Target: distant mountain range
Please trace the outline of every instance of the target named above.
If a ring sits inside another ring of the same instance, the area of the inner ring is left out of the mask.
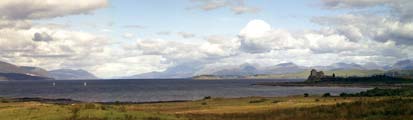
[[[411,60],[401,60],[403,61],[399,61],[392,66],[391,69],[396,70],[412,70],[413,68],[413,61]]]
[[[310,67],[302,66],[289,62],[290,63],[283,63],[267,67],[261,67],[251,64],[244,64],[237,66],[227,67],[223,66],[219,68],[215,68],[214,70],[205,70],[200,72],[203,67],[196,63],[186,64],[182,64],[177,66],[171,67],[164,71],[160,72],[152,72],[123,77],[119,77],[122,79],[142,79],[165,78],[190,78],[194,77],[207,78],[212,78],[216,77],[225,78],[249,78],[253,79],[278,78],[282,79],[289,78],[306,78],[308,75],[308,71],[312,69],[323,70],[327,74],[335,72],[338,76],[342,75],[349,76],[358,76],[378,74],[399,75],[412,75],[413,69],[413,60],[401,60],[392,65],[386,66],[382,66],[372,63],[361,65],[353,63],[337,63],[326,66],[314,66]],[[61,80],[86,79],[98,79],[96,76],[84,70],[60,69],[48,71],[42,68],[27,66],[19,66],[0,61],[0,80],[37,80],[44,79],[48,80],[52,79]]]
[[[208,73],[197,74],[197,69],[186,70],[185,74],[171,74],[174,73],[172,69],[169,69],[163,72],[153,72],[135,75],[128,78],[166,78],[170,77],[181,78],[197,77],[206,78],[212,78],[215,76],[219,76],[225,78],[305,78],[308,76],[309,70],[314,69],[322,70],[327,73],[331,73],[331,75],[334,71],[337,75],[350,76],[363,76],[377,74],[384,74],[388,71],[393,70],[413,70],[413,60],[403,60],[395,63],[395,64],[388,66],[381,66],[374,63],[369,63],[362,65],[354,63],[345,63],[341,62],[333,64],[326,66],[314,66],[310,67],[302,66],[292,63],[283,63],[268,67],[258,67],[251,64],[243,64],[237,67],[232,67],[224,68]],[[179,71],[185,71],[184,69]]]
[[[147,79],[162,78],[160,79],[169,78],[189,78],[193,76],[195,72],[201,69],[201,66],[197,66],[198,63],[188,63],[186,64],[182,64],[172,67],[171,67],[164,71],[160,72],[150,72],[141,74],[133,75],[134,76],[118,77],[121,79]]]
[[[37,67],[25,66],[19,66],[4,62],[0,61],[0,80],[55,80],[62,80],[83,79],[98,79],[97,77],[90,73],[86,71],[82,70],[59,69],[57,70],[48,71],[42,68]]]
[[[68,80],[85,79],[99,79],[96,76],[92,74],[87,71],[79,69],[78,70],[66,69],[58,69],[56,70],[52,70],[48,72],[49,74],[48,76],[55,79],[60,80]]]

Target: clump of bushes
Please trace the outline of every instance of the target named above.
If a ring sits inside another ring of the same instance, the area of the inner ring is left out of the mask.
[[[206,96],[202,99],[207,100],[213,98],[210,96]]]
[[[331,97],[331,94],[329,93],[325,93],[321,96],[324,97]]]
[[[404,96],[409,97],[413,96],[413,90],[412,88],[408,88],[390,89],[385,89],[375,88],[373,89],[357,93],[351,94],[345,93],[341,93],[340,96],[343,97],[366,97],[383,96]]]
[[[259,99],[257,100],[252,100],[248,102],[250,103],[261,103],[267,101],[269,99]]]
[[[10,101],[5,99],[1,99],[0,97],[0,103],[9,103]]]
[[[310,95],[308,93],[304,93],[304,97],[308,97]]]
[[[272,103],[278,103],[282,101],[279,100],[273,100]]]

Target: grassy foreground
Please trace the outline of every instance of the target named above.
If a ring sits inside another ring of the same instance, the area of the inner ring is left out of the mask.
[[[183,102],[159,103],[137,104],[110,104],[82,103],[63,105],[35,102],[17,102],[7,99],[1,99],[0,104],[0,120],[11,120],[312,120],[327,119],[331,120],[335,119],[340,120],[344,120],[348,119],[355,120],[400,120],[413,119],[413,97],[398,97],[392,96],[370,97],[332,97],[310,96],[306,97],[302,96],[293,96],[289,97],[272,97],[268,98],[260,97],[235,98],[229,99],[217,98],[213,98],[195,101]]]

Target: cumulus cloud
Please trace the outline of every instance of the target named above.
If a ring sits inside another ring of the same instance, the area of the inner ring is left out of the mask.
[[[32,22],[28,20],[5,20],[0,19],[0,29],[7,28],[22,29],[28,29],[32,26]]]
[[[53,39],[50,35],[44,32],[40,33],[36,32],[35,34],[34,32],[34,36],[32,40],[35,41],[45,41],[46,42],[54,40]]]
[[[272,29],[270,25],[264,21],[260,20],[252,20],[241,30],[239,34],[239,38],[241,43],[241,50],[246,51],[244,52],[257,53],[268,52],[272,50],[282,49],[286,49],[300,47],[306,41],[301,41],[297,39],[294,38],[291,33],[285,30],[279,29]]]
[[[177,32],[177,36],[178,35],[184,38],[192,38],[196,36],[195,34],[187,32]]]
[[[224,7],[228,4],[225,0],[192,0],[193,2],[197,2],[202,3],[198,6],[200,9],[207,10],[211,10],[219,8]]]
[[[259,11],[259,9],[257,8],[242,6],[235,6],[231,8],[232,11],[237,14],[251,13],[255,13]]]
[[[213,36],[208,36],[206,39],[207,42],[203,43],[199,48],[202,52],[206,54],[210,57],[220,57],[231,56],[237,54],[240,46],[240,43],[238,39],[224,36],[216,35],[211,35]]]
[[[261,9],[259,9],[255,7],[250,7],[245,5],[245,0],[236,0],[231,2],[235,5],[231,6],[231,10],[236,14],[252,13],[255,13],[259,11]]]
[[[146,28],[144,26],[140,25],[126,25],[122,27],[127,28],[141,29]]]
[[[131,47],[133,51],[134,50],[138,50],[144,54],[149,55],[161,55],[168,59],[173,60],[191,60],[201,58],[206,56],[200,52],[199,49],[197,49],[199,45],[197,44],[186,43],[180,42],[170,41],[159,39],[148,39],[146,40],[138,40],[135,45],[135,46]]]
[[[172,33],[168,31],[160,31],[162,32],[158,32],[155,34],[160,35],[170,35]]]
[[[398,0],[392,1],[385,0],[377,1],[359,1],[347,0],[343,1],[329,0],[324,0],[325,6],[331,8],[338,8],[342,9],[347,8],[366,8],[373,7],[379,5],[383,5],[392,9],[388,11],[390,14],[372,14],[354,13],[350,13],[342,15],[334,16],[327,16],[317,17],[311,20],[314,22],[327,27],[331,30],[338,32],[340,34],[344,35],[353,41],[370,39],[382,42],[393,41],[400,45],[405,44],[413,44],[413,36],[409,33],[413,32],[413,23],[410,19],[408,14],[413,13],[412,11],[405,13],[399,11],[409,11],[412,7],[413,2],[409,1]]]
[[[230,10],[236,14],[253,13],[255,13],[259,11],[259,9],[255,7],[252,7],[245,5],[245,0],[193,0],[191,1],[199,4],[196,7],[196,8],[208,11],[221,8],[226,8],[226,7],[230,8]]]
[[[38,66],[48,69],[69,68],[81,68],[88,69],[93,66],[95,66],[112,58],[110,43],[106,37],[92,34],[90,33],[74,31],[67,28],[44,26],[40,24],[29,29],[0,29],[0,58],[3,58],[6,62],[18,63],[19,65]],[[37,42],[39,41],[49,41],[47,42]],[[53,35],[47,34],[49,33],[53,33]]]
[[[321,0],[325,8],[334,9],[347,9],[351,8],[360,9],[376,7],[378,6],[383,7],[387,7],[391,9],[390,13],[395,16],[397,16],[400,20],[405,21],[412,20],[413,16],[413,1],[409,0]]]
[[[372,62],[380,64],[387,64],[391,61],[396,61],[401,58],[411,57],[411,53],[405,51],[412,49],[408,44],[398,44],[397,40],[390,40],[382,41],[374,39],[377,32],[366,31],[369,29],[360,27],[360,26],[369,22],[384,22],[371,19],[357,18],[359,17],[354,15],[345,15],[341,17],[349,19],[349,20],[334,17],[330,19],[336,19],[343,22],[339,22],[332,20],[325,20],[328,18],[322,18],[313,21],[327,26],[317,30],[307,30],[299,32],[293,32],[283,29],[270,27],[272,26],[263,20],[252,20],[239,32],[237,36],[222,36],[216,35],[205,37],[204,41],[200,43],[190,43],[157,39],[138,40],[134,46],[128,48],[128,51],[136,51],[141,54],[148,55],[162,56],[169,63],[176,65],[191,63],[190,61],[197,61],[197,66],[203,66],[198,71],[194,71],[194,74],[201,74],[247,63],[255,64],[265,67],[279,63],[292,62],[306,66],[332,64],[339,61],[362,64]],[[368,22],[358,22],[365,19]],[[343,26],[340,28],[335,26]]]
[[[104,0],[80,0],[60,1],[56,1],[50,0],[46,1],[42,0],[29,0],[31,1],[23,0],[1,0],[0,5],[0,18],[5,19],[15,20],[30,19],[34,19],[51,18],[64,16],[68,15],[83,14],[87,14],[94,10],[108,6],[108,1]]]
[[[295,33],[285,30],[272,28],[271,26],[264,21],[260,20],[253,20],[245,26],[239,33],[240,46],[240,50],[251,55],[255,55],[271,53],[279,53],[280,51],[289,52],[292,50],[297,51],[307,51],[308,55],[313,56],[330,56],[335,55],[329,60],[323,60],[325,61],[334,61],[334,59],[339,59],[346,58],[350,61],[358,63],[361,61],[363,62],[374,59],[374,60],[383,59],[380,61],[389,60],[395,60],[398,58],[405,58],[409,56],[404,50],[408,44],[397,44],[399,40],[394,39],[390,39],[383,41],[377,40],[377,32],[371,32],[367,27],[362,29],[349,20],[342,20],[348,22],[349,24],[344,23],[343,27],[354,29],[354,31],[345,33],[342,29],[338,29],[329,23],[329,27],[323,28],[319,30],[308,30],[303,32]],[[297,58],[295,59],[290,56],[286,58],[293,59],[296,61],[305,61],[308,59]],[[280,59],[283,57],[277,56],[271,56],[272,59]],[[362,22],[360,25],[368,23]],[[330,22],[336,22],[335,20]]]
[[[306,66],[332,64],[338,62],[343,62],[388,64],[398,60],[413,57],[413,35],[413,26],[410,14],[410,1],[396,0],[363,0],[359,1],[351,0],[321,0],[326,9],[358,9],[349,13],[333,16],[322,16],[313,18],[312,22],[319,24],[321,29],[310,29],[299,31],[292,31],[280,28],[274,28],[263,20],[252,20],[234,36],[213,35],[204,37],[196,37],[204,40],[193,42],[186,42],[155,38],[139,39],[132,45],[128,42],[117,44],[108,36],[73,30],[64,26],[59,26],[32,24],[30,20],[52,18],[69,15],[80,14],[86,14],[107,5],[107,1],[102,0],[66,2],[40,1],[35,0],[27,2],[5,0],[0,2],[0,50],[0,58],[8,62],[18,63],[19,65],[40,66],[47,69],[68,68],[80,68],[88,70],[102,77],[109,77],[119,75],[130,75],[147,72],[168,70],[187,69],[199,73],[206,71],[216,71],[225,67],[236,66],[247,63],[265,67],[280,63],[291,62]],[[243,0],[193,0],[200,4],[196,7],[203,10],[212,10],[222,8],[226,8],[238,14],[258,12],[259,9],[247,6]],[[372,13],[366,14],[360,12],[377,6],[389,8],[388,13],[376,14]],[[161,32],[157,35],[177,34],[183,38],[194,38],[196,34],[185,32]],[[132,33],[124,33],[123,37],[129,39],[136,38]],[[124,28],[141,28],[141,26],[131,25]],[[21,10],[11,11],[11,8],[22,8]]]
[[[131,39],[135,38],[135,35],[131,33],[125,33],[121,36],[126,39]]]

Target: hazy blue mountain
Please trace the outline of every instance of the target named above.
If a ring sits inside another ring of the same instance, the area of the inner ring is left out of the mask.
[[[254,65],[248,64],[243,64],[239,66],[238,67],[225,69],[220,70],[210,74],[213,74],[211,75],[226,76],[236,76],[247,75],[251,75],[255,74],[259,71]]]
[[[265,68],[267,69],[261,70],[261,73],[258,74],[278,74],[295,73],[304,71],[309,68],[306,67],[297,65],[297,64],[290,62],[286,63],[284,63],[278,64],[274,66],[270,67]]]
[[[347,71],[351,70],[358,71],[366,71],[371,72],[371,70],[384,70],[401,69],[399,70],[413,69],[413,61],[409,60],[403,60],[398,62],[391,66],[381,66],[374,63],[367,63],[362,65],[354,63],[347,63],[341,62],[325,66],[316,66],[310,67],[300,66],[296,64],[291,62],[278,64],[268,67],[258,67],[252,64],[244,64],[237,66],[222,67],[213,71],[215,72],[208,73],[208,71],[201,74],[196,75],[205,75],[226,76],[230,76],[232,77],[237,76],[260,75],[271,74],[275,75],[290,74],[300,73],[313,68],[320,70],[327,71]],[[127,78],[187,78],[193,76],[197,76],[193,73],[197,73],[203,67],[192,64],[182,64],[177,66],[173,67],[161,72],[152,72],[135,75]],[[379,72],[374,71],[375,74]],[[345,72],[351,74],[351,72]]]
[[[413,61],[411,60],[403,60],[399,61],[392,65],[391,69],[398,70],[413,70]]]
[[[340,62],[338,63],[333,64],[326,66],[315,66],[311,68],[313,68],[321,70],[352,70],[352,69],[356,70],[360,70],[367,69],[362,66],[358,64],[354,63],[346,63]]]
[[[163,78],[189,78],[193,76],[194,76],[195,72],[199,71],[202,67],[200,63],[198,62],[190,62],[192,63],[180,64],[169,68],[164,71],[160,72],[152,72],[144,73],[126,77],[122,77],[120,78],[127,79],[138,79]]]
[[[46,76],[44,77],[48,76],[48,71],[42,68],[37,67],[25,66],[20,66],[20,68],[24,70],[29,72],[30,73],[35,74],[41,76]]]
[[[66,69],[59,69],[55,70],[49,71],[49,77],[54,78],[58,80],[69,80],[86,79],[99,79],[96,76],[91,73],[90,73],[87,71],[79,69],[78,70]]]
[[[244,76],[248,75],[265,74],[279,74],[292,73],[301,72],[309,68],[302,66],[300,66],[295,64],[290,62],[291,63],[283,63],[268,67],[263,67],[265,68],[259,67],[257,67],[251,64],[243,64],[238,67],[234,67],[220,70],[209,75],[226,76]]]
[[[384,70],[387,68],[385,66],[381,66],[375,63],[371,62],[367,63],[361,66],[365,69],[370,70]]]
[[[28,66],[21,67],[8,63],[0,61],[0,80],[49,80],[52,78],[48,78],[46,77],[47,73],[44,69],[35,67],[26,67]]]
[[[22,69],[18,66],[8,63],[0,61],[0,73],[17,73],[24,74],[28,74],[28,71],[26,71],[23,69]]]
[[[53,78],[51,78],[40,76],[35,76],[27,74],[15,73],[0,73],[0,80],[53,80]]]
[[[131,76],[125,77],[120,77],[123,79],[139,79],[152,78],[156,78],[158,76],[163,76],[162,73],[163,72],[150,72],[148,73],[144,73]]]

